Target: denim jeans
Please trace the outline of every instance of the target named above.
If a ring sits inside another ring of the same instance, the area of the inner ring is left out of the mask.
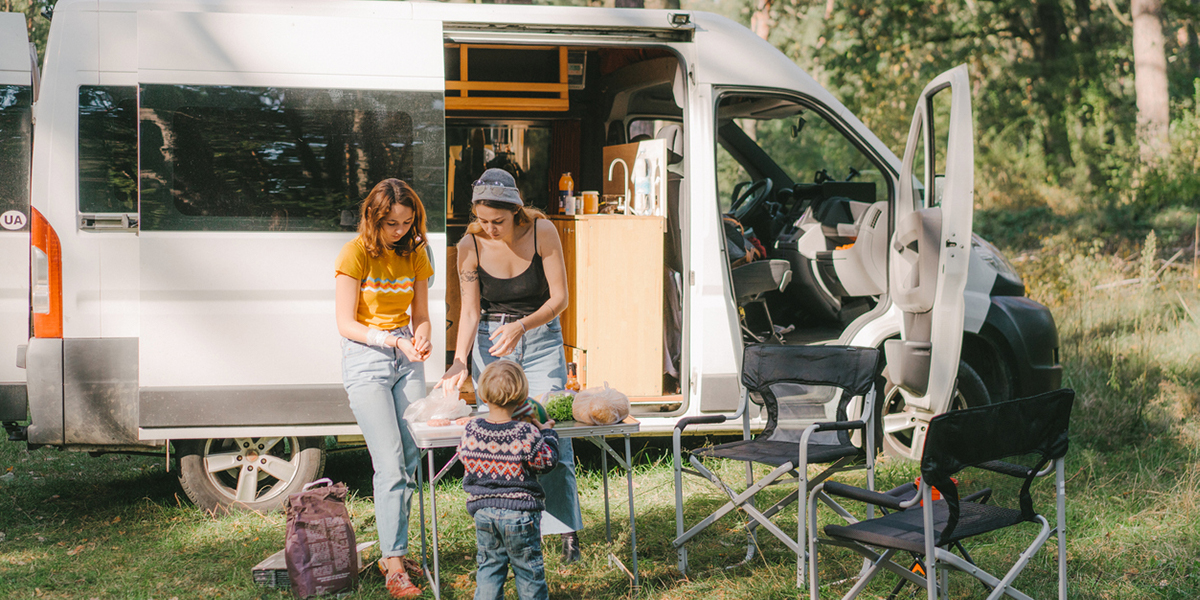
[[[504,586],[510,563],[513,570],[519,600],[542,600],[548,598],[548,589],[545,577],[540,531],[541,514],[537,512],[485,507],[480,509],[474,514],[477,540],[477,566],[475,600],[504,600]]]
[[[407,423],[402,416],[409,403],[425,396],[424,364],[411,362],[397,349],[375,347],[343,338],[342,343],[343,382],[349,397],[349,403],[364,437],[374,467],[373,488],[376,521],[382,557],[406,555],[408,548],[408,518],[412,496],[416,489],[415,475],[420,456]],[[406,338],[412,338],[408,327],[391,333]]]
[[[567,377],[560,321],[557,316],[547,324],[528,330],[510,354],[500,358],[492,356],[488,351],[492,344],[489,336],[501,326],[502,322],[481,320],[478,328],[477,337],[472,354],[472,377],[477,390],[479,375],[487,365],[501,358],[512,360],[521,365],[529,382],[529,395],[536,398],[548,391],[565,389]],[[546,492],[546,511],[575,531],[581,530],[583,526],[578,496],[572,441],[564,438],[559,445],[560,454],[558,466],[537,478]]]

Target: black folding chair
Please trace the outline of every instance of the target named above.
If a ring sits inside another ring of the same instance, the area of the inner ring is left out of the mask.
[[[1063,460],[1068,448],[1068,424],[1074,398],[1073,390],[1063,389],[1028,398],[949,412],[933,418],[928,426],[921,464],[920,495],[902,502],[868,490],[853,490],[841,485],[817,485],[809,495],[809,555],[810,597],[815,600],[819,597],[817,544],[850,548],[871,562],[844,598],[855,598],[878,573],[885,569],[926,589],[930,600],[946,595],[946,568],[971,574],[990,590],[989,600],[1005,595],[1022,600],[1032,600],[1011,584],[1053,533],[1058,535],[1059,599],[1066,600],[1065,482]],[[1040,531],[1001,579],[989,574],[967,558],[957,556],[948,549],[962,540],[1028,522],[1041,524]],[[1017,509],[984,503],[971,496],[961,499],[953,475],[971,466],[1023,480]],[[826,490],[897,510],[891,514],[846,525],[826,525],[824,539],[815,535],[817,501],[827,499]],[[1052,528],[1047,519],[1034,511],[1030,490],[1035,479],[1051,472],[1055,471],[1056,525]],[[923,570],[906,568],[891,560],[896,553],[908,551],[923,558]],[[944,499],[934,501],[931,486],[939,491]]]
[[[740,509],[747,515],[747,552],[742,564],[753,558],[756,546],[755,532],[758,527],[766,528],[797,555],[797,587],[803,586],[805,542],[805,503],[802,498],[809,488],[842,470],[866,469],[869,488],[873,488],[877,426],[874,417],[876,390],[882,388],[880,354],[876,349],[839,346],[792,346],[758,344],[745,347],[741,380],[746,389],[734,418],[743,418],[743,440],[695,450],[688,458],[691,469],[682,468],[681,434],[689,424],[722,423],[728,418],[724,415],[680,418],[673,435],[677,536],[672,544],[677,548],[680,572],[687,573],[687,542],[725,515]],[[726,504],[686,531],[683,514],[683,472],[710,480],[731,499]],[[746,462],[746,488],[739,492],[725,483],[701,462],[708,458],[721,458]],[[769,486],[797,483],[797,489],[762,512],[754,506],[755,495]],[[793,501],[797,503],[798,521],[794,538],[770,520]],[[749,404],[752,394],[760,399],[767,417],[766,426],[758,436],[751,438]],[[767,464],[773,470],[756,481],[754,477],[753,463]],[[814,464],[829,465],[810,482],[806,466]]]

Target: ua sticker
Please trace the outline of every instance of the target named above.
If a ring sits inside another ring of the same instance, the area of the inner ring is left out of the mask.
[[[0,226],[8,230],[19,230],[25,227],[27,219],[25,214],[16,210],[9,210],[0,215]]]

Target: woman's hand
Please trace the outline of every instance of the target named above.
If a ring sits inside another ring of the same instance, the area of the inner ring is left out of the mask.
[[[547,422],[543,423],[534,419],[533,423],[539,430],[544,431],[548,429],[552,429],[556,422],[553,420],[548,420]]]
[[[489,339],[492,343],[489,351],[492,356],[499,357],[506,356],[512,352],[526,331],[524,325],[518,320],[504,325],[500,327],[492,333]]]
[[[429,356],[432,349],[432,342],[424,335],[417,333],[412,337],[412,344],[415,350],[420,356],[420,361],[426,360]]]
[[[467,376],[467,371],[465,363],[461,360],[455,359],[451,366],[442,377],[440,381],[434,386],[434,389],[442,388],[444,393],[448,393],[451,390],[459,391],[466,380]]]
[[[392,336],[394,347],[400,351],[410,362],[423,362],[428,355],[428,350],[423,354],[419,352],[413,342],[404,338]]]

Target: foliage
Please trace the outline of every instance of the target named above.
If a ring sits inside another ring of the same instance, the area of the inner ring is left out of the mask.
[[[546,405],[546,411],[549,418],[557,422],[573,421],[573,395],[564,393],[559,393],[551,396]]]

